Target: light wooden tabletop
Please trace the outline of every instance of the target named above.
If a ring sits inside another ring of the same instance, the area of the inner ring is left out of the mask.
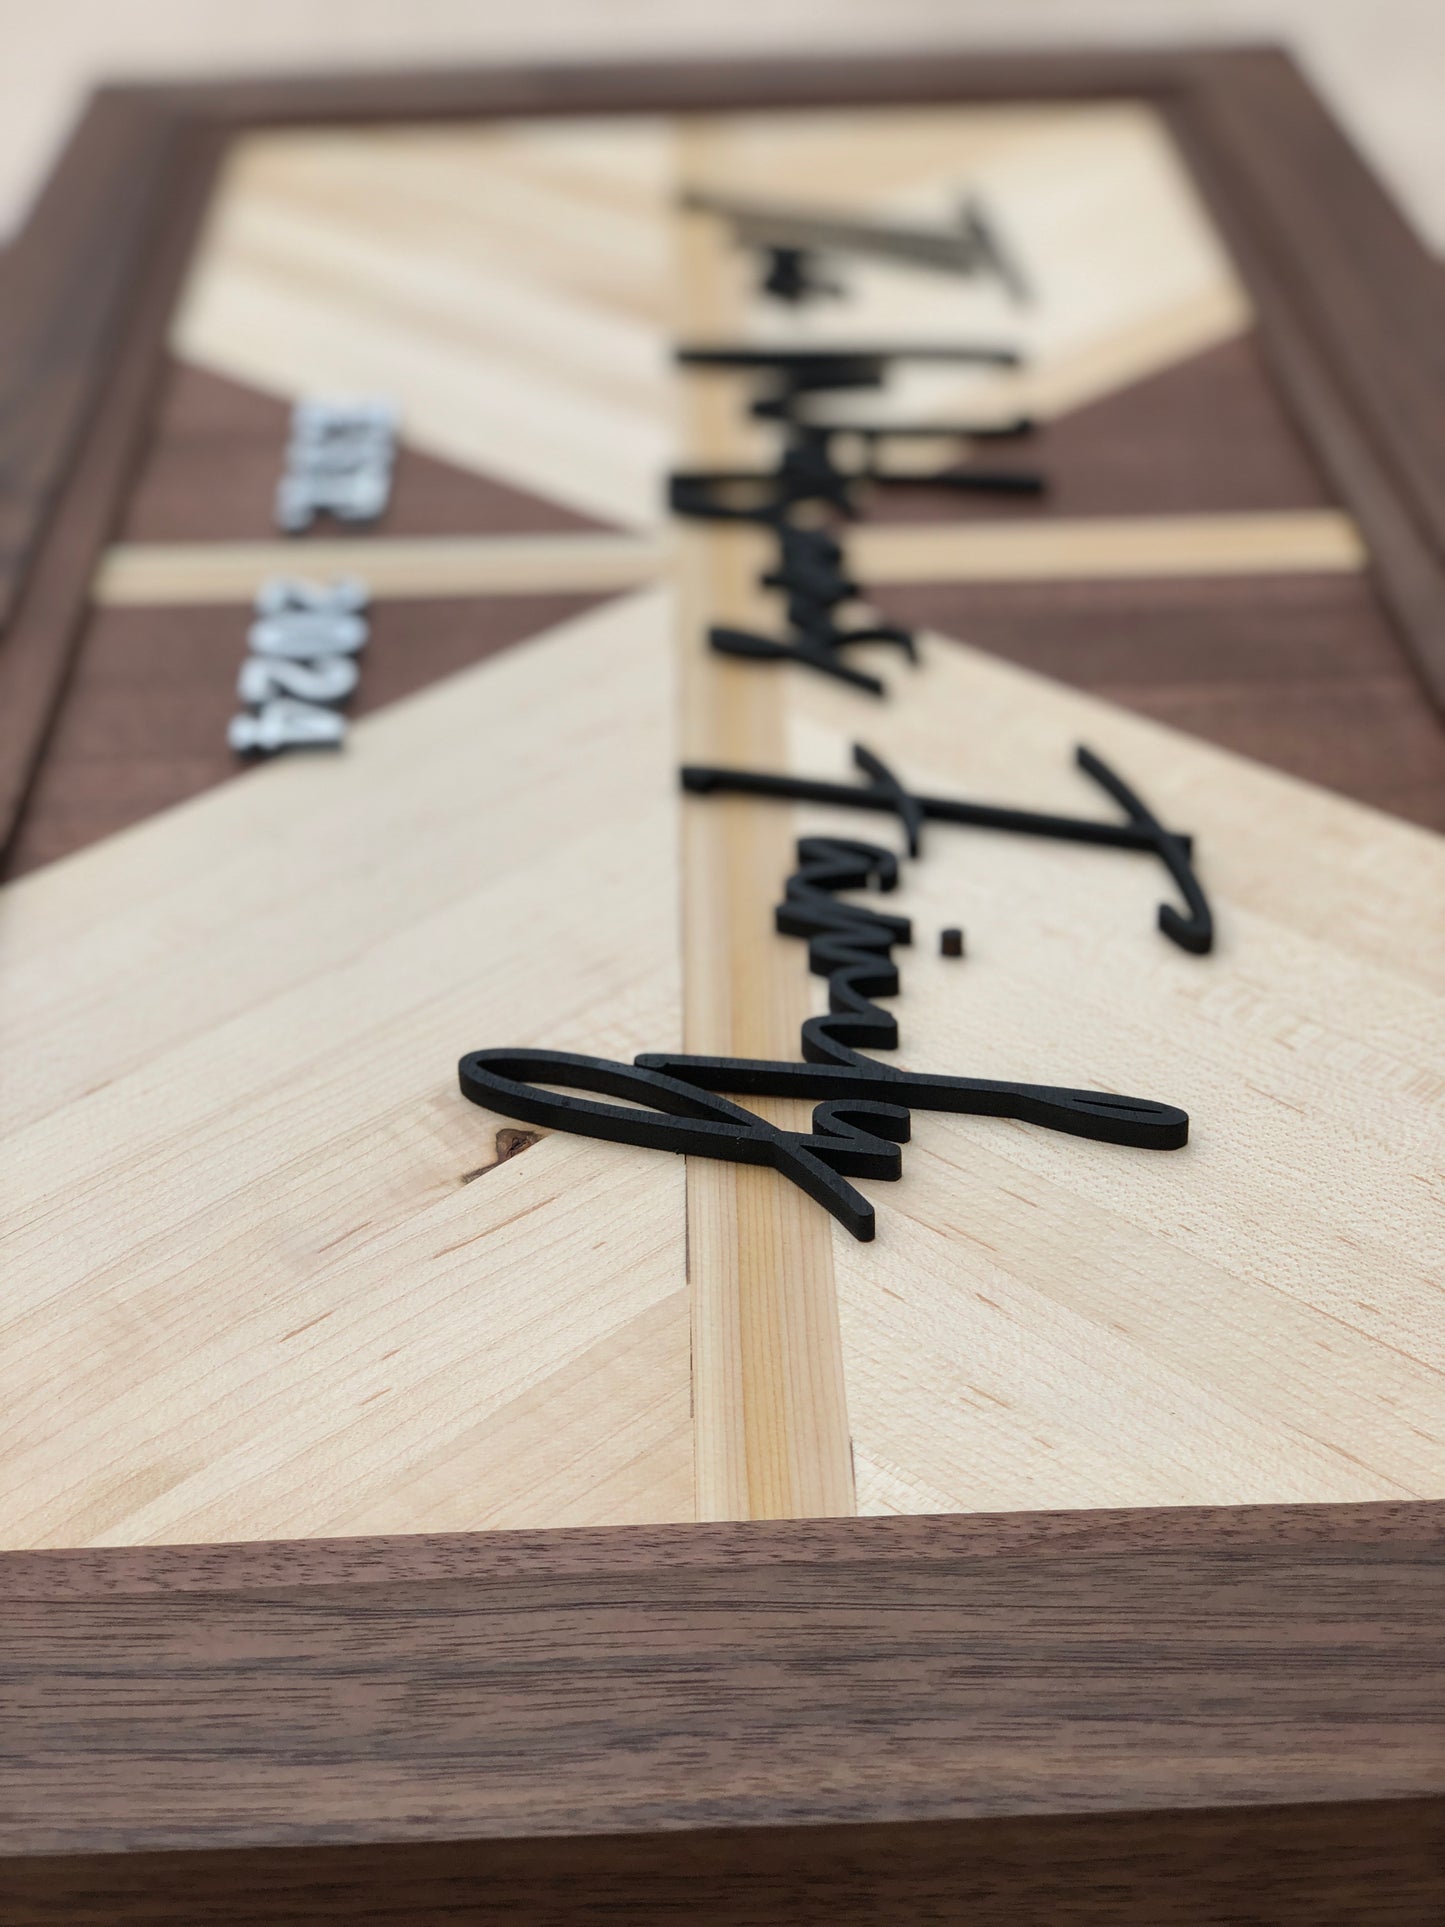
[[[5,69],[0,84],[0,236],[20,217],[85,89],[103,79],[428,63],[637,59],[775,52],[844,52],[870,47],[1125,44],[1277,41],[1290,47],[1435,249],[1445,251],[1445,117],[1439,113],[1439,75],[1445,68],[1445,11],[1432,0],[964,0],[774,0],[766,8],[727,6],[720,0],[538,0],[523,9],[494,0],[412,0],[403,9],[386,0],[251,0],[243,7],[197,7],[186,0],[16,0],[5,12]]]

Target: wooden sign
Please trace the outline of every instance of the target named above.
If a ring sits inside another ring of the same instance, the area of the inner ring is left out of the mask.
[[[1445,421],[1436,271],[1283,57],[1225,53],[371,78],[118,90],[98,96],[0,274],[3,796],[4,1256],[0,1565],[7,1675],[0,1831],[15,1920],[568,1919],[1433,1920],[1441,1904],[1445,1442],[1439,1099],[1445,1056]]]

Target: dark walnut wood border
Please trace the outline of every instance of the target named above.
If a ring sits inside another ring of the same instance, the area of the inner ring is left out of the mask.
[[[10,1661],[0,1765],[0,1916],[9,1921],[622,1920],[1108,1923],[1437,1921],[1445,1884],[1445,1505],[1405,1504],[883,1519],[8,1555],[0,1564],[0,1609]]]
[[[1445,1903],[1445,1504],[1419,1503],[843,1521],[0,1555],[0,1921],[582,1920],[1109,1922],[1435,1922]],[[1435,701],[1445,707],[1445,342],[1435,270],[1396,210],[1282,53],[1245,50],[365,76],[109,90],[96,98],[0,274],[0,836],[13,825],[60,701],[92,571],[136,465],[162,365],[165,325],[225,141],[246,126],[369,119],[984,99],[1148,97],[1167,115],[1250,288],[1274,379],[1371,547],[1376,582]]]

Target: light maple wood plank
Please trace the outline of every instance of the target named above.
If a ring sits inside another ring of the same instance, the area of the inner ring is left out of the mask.
[[[879,1237],[868,1247],[834,1235],[861,1509],[1005,1509],[1020,1506],[1320,1501],[1445,1494],[1445,1211],[1439,1159],[1445,1080],[1445,841],[935,637],[916,677],[892,671],[893,700],[870,708],[813,678],[789,679],[791,766],[840,777],[860,735],[918,788],[1111,817],[1113,809],[1071,765],[1079,740],[1106,754],[1168,821],[1193,832],[1221,931],[1215,955],[1198,960],[1170,947],[1153,927],[1164,874],[1152,860],[936,826],[889,908],[915,917],[915,948],[902,951],[901,1062],[922,1069],[1123,1090],[1185,1105],[1193,1117],[1191,1146],[1176,1154],[1136,1153],[994,1121],[917,1115],[901,1183],[874,1187]],[[808,809],[803,823],[896,844],[883,820]],[[940,958],[936,932],[947,923],[967,929],[966,961]]]
[[[427,452],[556,498],[591,515],[640,527],[655,524],[661,506],[657,477],[670,456],[666,339],[666,202],[599,209],[593,195],[510,173],[511,129],[490,127],[450,130],[381,128],[253,134],[235,144],[174,326],[173,345],[184,358],[277,394],[384,392],[400,403],[408,442]],[[662,121],[626,120],[599,131],[593,142],[601,164],[620,149],[638,149],[647,172],[660,183],[668,138]]]
[[[552,1136],[484,1174],[499,1124],[457,1093],[455,1060],[471,1047],[524,1041],[625,1057],[680,1033],[668,612],[656,596],[613,606],[358,725],[343,756],[277,763],[7,888],[3,895],[3,1204],[6,1290],[0,1358],[0,1544],[75,1544],[413,1530],[691,1516],[682,1165]]]

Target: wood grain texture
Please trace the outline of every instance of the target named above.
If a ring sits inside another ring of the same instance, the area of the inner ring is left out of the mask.
[[[316,578],[358,572],[378,597],[420,598],[579,592],[585,594],[640,587],[659,578],[666,568],[670,548],[664,536],[583,534],[317,538],[300,547],[280,541],[116,545],[107,551],[93,584],[93,598],[100,605],[155,608],[213,604],[250,605],[259,583],[269,575],[305,572]],[[1315,553],[1341,549],[1338,533],[1328,547],[1315,539]]]
[[[26,1903],[74,1918],[79,1904],[96,1909],[96,1863],[83,1856],[102,1836],[45,1832],[60,1817],[115,1827],[103,1844],[124,1854],[156,1845],[155,1820],[192,1827],[193,1850],[113,1874],[136,1918],[163,1918],[168,1894],[183,1893],[172,1912],[197,1918],[196,1901],[237,1912],[236,1880],[255,1879],[256,1917],[314,1917],[319,1880],[343,1878],[367,1839],[383,1843],[363,1864],[374,1880],[365,1901],[384,1917],[423,1918],[421,1906],[485,1906],[466,1847],[427,1840],[398,1872],[396,1839],[417,1822],[456,1838],[483,1807],[514,1835],[517,1806],[535,1799],[534,1818],[550,1796],[533,1781],[518,1785],[517,1754],[504,1743],[521,1734],[528,1773],[545,1755],[528,1756],[537,1719],[571,1750],[553,1777],[555,1831],[536,1830],[518,1843],[511,1861],[521,1899],[547,1918],[575,1897],[559,1894],[550,1869],[562,1868],[556,1829],[614,1828],[615,1818],[587,1819],[598,1785],[612,1812],[636,1794],[627,1825],[658,1826],[630,1861],[636,1877],[605,1886],[624,1857],[613,1841],[570,1863],[625,1912],[661,1891],[670,1906],[679,1864],[702,1870],[718,1909],[746,1918],[810,1901],[824,1882],[823,1917],[847,1917],[876,1893],[885,1918],[937,1918],[962,1887],[956,1860],[940,1869],[944,1899],[909,1878],[910,1865],[929,1850],[916,1830],[901,1842],[895,1827],[954,1824],[901,1819],[899,1800],[936,1814],[960,1793],[1038,1800],[1012,1832],[998,1835],[983,1898],[1004,1917],[1019,1880],[1039,1876],[1049,1917],[1097,1917],[1168,1921],[1171,1907],[1195,1907],[1193,1918],[1254,1917],[1355,1920],[1368,1904],[1379,1919],[1434,1919],[1442,1907],[1438,1869],[1425,1828],[1437,1825],[1441,1720],[1438,1699],[1438,1509],[1417,1504],[1388,1509],[1296,1507],[1214,1521],[1200,1537],[1197,1518],[1176,1512],[1118,1522],[1097,1514],[1062,1522],[1063,1541],[1049,1537],[1060,1521],[969,1522],[969,1530],[1012,1530],[1017,1564],[999,1563],[982,1593],[957,1570],[935,1592],[915,1584],[913,1561],[931,1547],[948,1554],[961,1521],[868,1520],[781,1529],[770,1557],[787,1618],[757,1619],[747,1593],[759,1542],[707,1541],[690,1528],[686,1542],[727,1577],[691,1592],[673,1587],[667,1550],[652,1532],[611,1536],[576,1592],[554,1584],[568,1575],[550,1560],[578,1539],[554,1541],[526,1581],[517,1613],[501,1611],[486,1571],[466,1559],[512,1559],[525,1568],[526,1547],[510,1535],[463,1545],[424,1538],[359,1550],[342,1545],[157,1554],[112,1549],[85,1561],[0,1561],[17,1583],[38,1591],[39,1605],[17,1628],[38,1706],[12,1779],[32,1804],[45,1786],[65,1788],[29,1825],[22,1805],[21,1851],[52,1850],[26,1871]],[[244,117],[393,117],[399,112],[467,115],[564,107],[610,110],[718,104],[721,99],[790,102],[852,99],[1110,95],[1138,86],[1179,104],[1200,87],[1223,88],[1240,62],[1095,56],[1080,60],[870,63],[847,70],[819,62],[804,70],[741,65],[711,73],[516,74],[500,78],[372,76],[355,80],[187,89],[168,96],[168,109],[237,125]],[[1215,168],[1207,181],[1258,300],[1271,367],[1289,364],[1287,390],[1311,441],[1364,526],[1396,611],[1412,634],[1438,623],[1439,556],[1411,498],[1410,469],[1389,438],[1411,434],[1412,409],[1395,408],[1387,435],[1342,394],[1338,364],[1353,348],[1317,337],[1271,264],[1281,242],[1274,214],[1240,215],[1252,192],[1245,175]],[[1416,924],[1400,924],[1398,902],[1418,888],[1415,861],[1391,829],[1359,812],[1328,821],[1339,875],[1348,885],[1356,959],[1414,971]],[[1375,1088],[1394,1129],[1396,1100],[1414,1104],[1423,1089],[1411,997],[1402,996],[1408,1042],[1396,1052],[1389,1025],[1328,1043],[1329,1075],[1349,1077],[1361,1041],[1376,1068],[1390,1064]],[[878,1534],[856,1575],[840,1585],[832,1572],[811,1590],[797,1581],[805,1547],[819,1533]],[[112,875],[110,899],[92,870],[72,897],[56,896],[56,958],[115,908],[129,871]],[[1312,1034],[1247,996],[1228,1021],[1277,1068],[1281,1049],[1308,1048]],[[92,1194],[98,1122],[104,1137],[104,1089],[70,1144],[69,1195],[86,1191],[85,1236],[114,1204]],[[818,1827],[773,1831],[777,1823],[832,1817],[858,1841],[865,1858],[859,1888],[849,1888]],[[1329,907],[1291,877],[1268,877],[1313,943]],[[1343,1361],[1333,1353],[1314,1370],[1314,1380],[1357,1396],[1360,1352],[1352,1335]],[[797,724],[794,747],[812,761],[844,740],[838,717]],[[1237,306],[1204,303],[1188,319],[1200,348],[1238,326]],[[1190,1300],[1189,1362],[1215,1354],[1219,1321]],[[576,1692],[554,1721],[543,1683],[563,1678],[551,1662],[581,1657]],[[1387,298],[1413,297],[1418,268],[1397,250],[1381,283]],[[1284,170],[1295,193],[1318,191],[1310,172],[1275,148],[1258,160],[1262,171]],[[213,907],[203,902],[169,918],[159,937],[183,946]],[[446,1614],[433,1618],[417,1595],[429,1560],[451,1594]],[[1218,143],[1218,129],[1177,111],[1197,165]],[[1266,797],[1296,834],[1319,821],[1286,789]],[[235,1839],[238,1821],[263,1861],[207,1860],[204,1849]],[[284,1867],[274,1847],[288,1825],[349,1846],[296,1847]],[[481,1179],[480,1187],[518,1183],[551,1141]],[[872,1501],[897,1504],[900,1487],[874,1458]],[[711,1849],[700,1819],[710,1802],[733,1830]],[[1185,756],[1191,775],[1166,784],[1171,798],[1194,803],[1191,781],[1212,778]],[[700,1835],[700,1861],[669,1860],[666,1843]],[[263,1587],[238,1607],[232,1586],[243,1566]],[[1323,1275],[1346,1282],[1353,1253],[1331,1252]],[[684,1458],[663,1441],[674,1490],[688,1478]],[[1081,1817],[1058,1807],[1081,1790],[1100,1809]],[[748,1889],[744,1855],[765,1881],[776,1871],[780,1886]],[[762,1821],[738,1832],[737,1816],[754,1797]],[[84,857],[26,888],[81,875]],[[545,1456],[552,1448],[545,1411],[531,1419]],[[479,1436],[472,1466],[492,1464],[496,1446]],[[936,758],[946,776],[957,777],[958,743]],[[1420,365],[1417,334],[1404,330],[1399,350]],[[1239,1334],[1241,1299],[1225,1304],[1227,1330]],[[154,1005],[177,1000],[174,977],[156,987]],[[263,975],[273,959],[250,950],[243,963]],[[1111,1602],[1092,1618],[1080,1609],[1097,1601],[1096,1580]],[[663,1886],[636,1886],[640,1858]],[[313,1574],[322,1593],[295,1590],[301,1572]],[[634,1554],[639,1564],[624,1580],[607,1578]],[[98,520],[75,547],[96,552]],[[98,490],[113,512],[118,484],[111,479]],[[1301,1397],[1300,1376],[1286,1373],[1286,1398]],[[150,825],[115,847],[133,848],[152,834]],[[1143,890],[1129,908],[1148,912],[1153,894]],[[1248,888],[1265,891],[1264,856]],[[446,1485],[453,1469],[445,1462],[428,1475]],[[661,1742],[646,1723],[660,1710]],[[1388,1430],[1389,1414],[1375,1411],[1371,1422]],[[381,1569],[397,1578],[399,1592],[380,1581]],[[924,1648],[927,1664],[912,1672],[912,1657]],[[687,1656],[676,1672],[665,1661],[678,1652]],[[144,1035],[123,1041],[144,1052]],[[1424,1378],[1409,1393],[1429,1396]],[[862,1627],[861,1649],[846,1643]],[[1412,446],[1430,456],[1426,437]]]
[[[1269,366],[1326,473],[1348,502],[1369,544],[1381,590],[1436,708],[1445,710],[1445,538],[1439,482],[1442,296],[1438,275],[1395,208],[1289,60],[1276,50],[1210,57],[1207,84],[1168,103],[1169,117],[1226,239],[1268,322],[1261,339]],[[1337,211],[1331,240],[1322,245],[1321,202]]]
[[[692,1487],[681,1165],[556,1136],[493,1168],[498,1120],[460,1099],[454,1066],[467,1048],[529,1041],[625,1056],[680,1033],[672,697],[663,608],[637,598],[587,616],[358,722],[344,756],[274,763],[4,889],[5,1276],[0,1544],[268,1537],[275,1532],[399,1531],[692,1516]]]
[[[860,527],[848,549],[865,584],[936,581],[981,582],[1109,581],[1123,584],[1139,578],[1286,575],[1316,571],[1359,572],[1367,559],[1359,536],[1349,518],[1333,510],[1202,515],[1100,516],[1070,520],[948,522],[940,520],[911,525],[891,521]]]
[[[108,349],[123,327],[139,270],[152,259],[159,225],[171,206],[167,173],[175,158],[176,130],[170,117],[114,90],[96,97],[22,231],[5,252],[0,276],[0,352],[7,488],[0,516],[0,627],[10,619],[38,538],[55,507],[61,480],[72,463],[109,362]]]
[[[1326,112],[1300,69],[1277,48],[1246,61],[1224,60],[1229,84],[1208,90],[1208,109],[1228,163],[1249,178],[1251,210],[1270,222],[1281,243],[1277,269],[1294,287],[1313,333],[1342,377],[1342,386],[1384,459],[1403,480],[1422,525],[1437,542],[1445,532],[1445,429],[1437,404],[1445,380],[1444,301],[1407,219],[1367,169],[1339,124]]]
[[[159,342],[205,200],[214,161],[214,142],[202,134],[183,138],[168,122],[107,97],[100,100],[79,134],[52,196],[43,197],[33,223],[6,257],[0,360],[16,388],[0,392],[0,472],[5,473],[7,532],[0,537],[0,850],[13,832],[62,691],[84,615],[88,582],[139,452],[159,367]],[[72,469],[74,481],[60,493],[61,478]]]
[[[688,1269],[693,1311],[693,1386],[698,1517],[709,1520],[851,1514],[855,1500],[830,1224],[800,1192],[760,1169],[693,1159],[688,1168]],[[793,1056],[799,1026],[812,1008],[807,985],[787,969],[770,937],[771,902],[789,860],[789,825],[781,815],[723,813],[682,806],[685,987],[684,1042],[688,1051],[744,1056]],[[684,757],[775,766],[786,757],[781,712],[768,682],[716,657],[706,645],[708,623],[768,619],[754,582],[752,547],[738,532],[697,524],[680,528],[675,541],[676,643]],[[746,293],[716,220],[701,215],[675,217],[680,334],[733,334],[741,323]],[[728,465],[750,438],[726,389],[681,379],[683,452],[689,463]],[[705,125],[679,134],[681,180],[704,187],[727,165],[726,138]]]
[[[1445,1659],[1439,1507],[1348,1507],[746,1525],[11,1557],[3,1564],[4,1642],[17,1684],[0,1781],[8,1852],[66,1857],[18,1869],[33,1894],[104,1869],[70,1856],[179,1850],[175,1881],[196,1850],[267,1850],[268,1861],[229,1860],[259,1907],[284,1904],[368,1843],[452,1843],[441,1856],[379,1873],[378,1908],[434,1899],[424,1868],[451,1869],[440,1895],[483,1902],[489,1863],[534,1906],[673,1897],[682,1870],[714,1870],[718,1918],[765,1918],[797,1880],[803,1906],[843,1844],[814,1828],[869,1828],[832,1871],[833,1895],[856,1850],[864,1883],[923,1918],[974,1876],[1003,1921],[1013,1872],[1041,1907],[1067,1887],[1078,1918],[1221,1919],[1182,1886],[1212,1847],[1222,1858],[1205,1895],[1226,1902],[1252,1866],[1281,1909],[1351,1896],[1375,1866],[1402,1921],[1439,1894],[1439,1862],[1402,1845],[1442,1795]],[[1355,1807],[1330,1816],[1329,1886],[1310,1884],[1311,1811],[1344,1798]],[[599,1884],[568,1899],[552,1882],[569,1865]],[[703,1841],[674,1861],[658,1838],[697,1830]],[[981,1826],[982,1838],[917,1832],[926,1826]],[[456,1843],[498,1840],[497,1862]],[[613,1835],[570,1852],[560,1836]]]
[[[4,867],[6,877],[23,875],[216,787],[255,772],[227,745],[226,726],[237,710],[236,679],[247,650],[250,596],[269,571],[262,566],[253,572],[246,601],[207,606],[117,606],[93,610],[72,668],[68,692]],[[599,596],[557,594],[378,600],[371,609],[371,632],[350,714],[363,717],[547,631],[596,605]],[[345,573],[347,563],[328,569],[323,559],[320,575]]]
[[[804,60],[732,57],[685,63],[663,61],[410,69],[232,77],[170,84],[163,96],[180,111],[229,127],[278,126],[582,115],[704,113],[721,109],[931,103],[1086,100],[1165,96],[1187,90],[1205,78],[1204,50],[1186,45],[1173,48],[1062,48],[1046,51],[981,50],[964,55],[936,51],[869,58],[823,55]]]

